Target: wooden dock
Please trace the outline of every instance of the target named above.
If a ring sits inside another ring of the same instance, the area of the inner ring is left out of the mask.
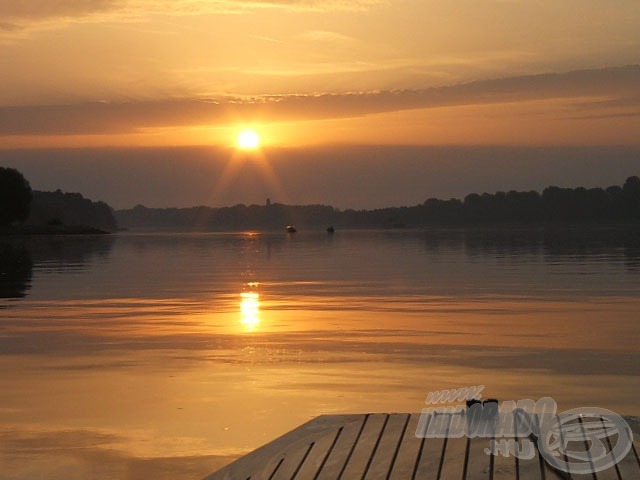
[[[409,480],[417,479],[436,480],[618,480],[640,480],[640,460],[635,445],[617,465],[606,470],[592,474],[573,475],[552,469],[536,448],[534,458],[530,460],[519,459],[514,456],[490,455],[485,452],[490,440],[486,438],[417,438],[416,434],[421,414],[360,414],[356,415],[327,415],[318,417],[245,456],[206,478],[205,480]],[[640,433],[637,422],[627,419],[637,439]]]

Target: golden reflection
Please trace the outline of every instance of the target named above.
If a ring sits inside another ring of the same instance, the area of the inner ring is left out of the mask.
[[[259,313],[260,303],[259,294],[256,292],[242,292],[240,305],[241,315],[241,324],[249,331],[253,331],[260,323]]]

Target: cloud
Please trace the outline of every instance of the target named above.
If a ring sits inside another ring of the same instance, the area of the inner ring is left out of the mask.
[[[19,30],[20,28],[19,26],[13,23],[5,22],[0,22],[0,31],[9,32]]]
[[[0,14],[3,18],[20,19],[38,19],[55,17],[80,16],[102,11],[115,9],[123,5],[123,0],[44,0],[30,0],[27,2],[21,2],[13,0],[0,0]]]
[[[337,32],[322,30],[310,30],[303,33],[298,36],[299,39],[304,40],[316,42],[335,43],[343,44],[344,43],[350,43],[356,40],[354,38]]]
[[[51,27],[50,22],[65,19],[69,20],[110,21],[139,19],[152,14],[171,15],[190,15],[231,13],[235,14],[268,8],[273,8],[318,11],[347,10],[364,10],[381,3],[385,0],[354,0],[350,1],[328,0],[32,0],[26,1],[0,0],[0,17],[3,21],[0,25],[0,30],[6,31],[37,26],[44,23]]]
[[[192,99],[169,99],[123,103],[99,102],[68,105],[30,106],[0,106],[0,135],[59,135],[133,133],[155,128],[206,125],[225,125],[239,121],[269,122],[345,118],[359,117],[372,114],[417,109],[521,102],[554,99],[592,99],[605,102],[604,105],[623,105],[631,107],[640,105],[640,65],[623,67],[515,77],[481,81],[442,87],[412,90],[344,93],[340,94],[280,95],[249,98]],[[574,109],[596,108],[598,102],[582,103],[575,101]],[[596,109],[597,114],[608,113]]]

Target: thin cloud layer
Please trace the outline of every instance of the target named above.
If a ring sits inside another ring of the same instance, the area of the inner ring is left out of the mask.
[[[384,0],[353,0],[349,1],[329,0],[31,0],[27,1],[0,0],[0,29],[6,32],[26,28],[35,27],[39,24],[59,20],[106,20],[110,21],[138,19],[151,14],[172,15],[235,14],[266,8],[283,8],[314,11],[351,10],[363,10],[380,3]]]
[[[417,109],[511,103],[553,99],[576,99],[573,115],[587,109],[589,115],[612,114],[607,108],[640,108],[640,65],[625,67],[576,71],[560,74],[548,74],[497,79],[429,89],[332,94],[264,96],[250,99],[226,98],[215,100],[191,99],[174,99],[121,103],[98,102],[69,105],[0,107],[0,135],[53,135],[135,133],[149,128],[224,125],[239,121],[277,122],[281,121],[331,119],[358,117],[372,114]],[[623,115],[634,114],[626,110]]]
[[[93,0],[89,1],[85,0],[32,0],[26,1],[4,0],[0,0],[0,16],[5,19],[24,20],[30,19],[34,20],[59,17],[78,16],[83,16],[98,12],[117,9],[122,7],[124,3],[123,0]]]

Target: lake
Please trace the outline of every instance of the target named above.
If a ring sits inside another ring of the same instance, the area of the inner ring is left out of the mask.
[[[0,247],[0,479],[86,479],[201,478],[242,454],[318,415],[327,413],[420,412],[429,391],[485,384],[483,396],[506,400],[555,398],[561,411],[581,406],[605,407],[624,415],[640,415],[639,313],[640,309],[640,243],[637,229],[579,228],[516,229],[454,229],[426,231],[302,231],[294,235],[255,232],[202,234],[124,233],[110,236],[2,238]]]

